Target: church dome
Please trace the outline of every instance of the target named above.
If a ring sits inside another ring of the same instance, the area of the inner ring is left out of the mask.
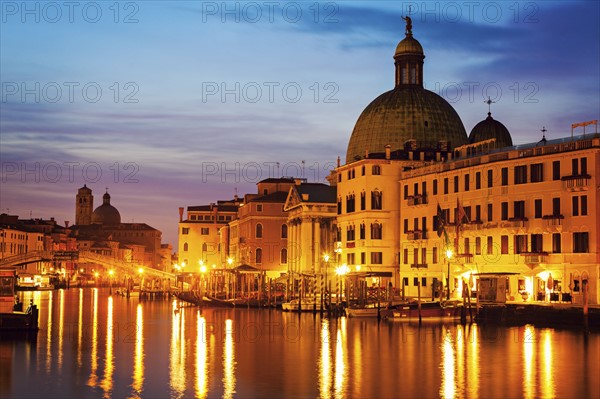
[[[492,118],[491,113],[489,111],[486,119],[478,123],[472,130],[469,136],[469,143],[475,143],[490,139],[496,139],[495,144],[495,148],[501,148],[513,146],[512,138],[507,128],[500,122]]]
[[[346,164],[362,158],[367,153],[380,153],[385,151],[385,146],[390,144],[392,151],[404,148],[406,141],[416,140],[418,148],[437,148],[440,142],[446,142],[449,150],[468,143],[467,133],[461,120],[454,108],[443,97],[423,88],[423,61],[425,57],[422,46],[412,35],[412,22],[407,21],[406,37],[398,44],[394,57],[395,61],[395,88],[379,96],[368,105],[359,117],[350,138],[346,155]]]
[[[119,211],[115,207],[110,204],[110,195],[106,192],[103,197],[103,204],[95,209],[92,215],[92,224],[116,225],[121,223],[121,217]]]

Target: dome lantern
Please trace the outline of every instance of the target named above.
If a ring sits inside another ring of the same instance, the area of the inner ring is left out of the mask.
[[[412,21],[410,16],[402,17],[406,22],[405,38],[398,44],[394,57],[395,63],[395,86],[417,85],[423,88],[423,65],[425,56],[421,44],[413,37],[412,30]]]

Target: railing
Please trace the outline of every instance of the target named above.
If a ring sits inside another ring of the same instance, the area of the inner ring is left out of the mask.
[[[458,253],[454,255],[456,258],[460,259],[465,263],[472,263],[474,258],[474,255],[470,253]]]
[[[426,204],[428,203],[426,193],[421,195],[410,196],[406,199],[408,199],[408,204],[409,206]]]
[[[426,263],[413,263],[412,265],[411,263],[411,268],[428,268],[428,264]]]
[[[573,191],[584,190],[588,190],[589,181],[592,177],[588,174],[584,174],[580,175],[576,175],[564,176],[560,179],[565,183],[565,189]]]
[[[553,215],[546,215],[542,216],[542,220],[543,219],[546,226],[560,226],[562,223],[563,218],[564,220],[564,215],[560,214],[556,215],[552,214]]]
[[[29,263],[44,261],[49,261],[53,259],[52,252],[50,251],[32,251],[25,253],[19,254],[4,258],[0,260],[0,267],[8,267],[21,265]]]
[[[415,230],[413,231],[407,231],[407,236],[408,240],[413,240],[426,239],[427,237],[427,232],[424,230]]]
[[[546,252],[522,252],[520,255],[525,257],[525,263],[530,264],[535,264],[544,263],[546,260],[546,256],[549,254]]]

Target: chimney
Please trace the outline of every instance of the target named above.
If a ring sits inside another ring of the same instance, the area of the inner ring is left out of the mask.
[[[368,159],[369,157],[369,151],[367,148],[365,151],[365,159]]]
[[[69,226],[69,221],[65,221],[64,224],[65,224],[65,228],[68,228]]]
[[[182,222],[183,221],[183,217],[184,209],[183,207],[179,207],[179,222]]]
[[[391,147],[389,144],[385,146],[385,159],[388,160],[391,158]]]
[[[339,169],[340,165],[340,158],[338,155],[337,160],[337,166]]]

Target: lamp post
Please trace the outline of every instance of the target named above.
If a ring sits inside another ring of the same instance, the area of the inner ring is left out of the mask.
[[[450,300],[450,261],[453,256],[453,252],[451,249],[447,249],[446,251],[447,265],[447,285],[446,283],[447,289],[447,300]]]

